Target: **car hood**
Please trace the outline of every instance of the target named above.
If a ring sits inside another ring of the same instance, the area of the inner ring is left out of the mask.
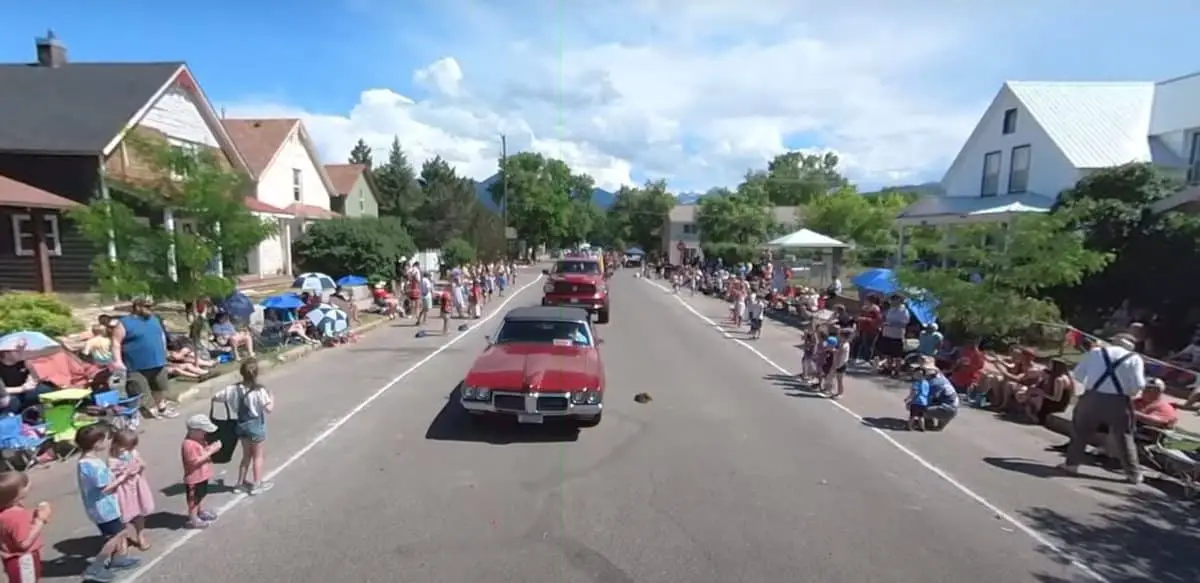
[[[465,385],[496,390],[517,390],[535,392],[563,392],[602,388],[603,374],[598,351],[593,347],[578,347],[537,344],[505,344],[489,346],[477,359],[465,380]]]

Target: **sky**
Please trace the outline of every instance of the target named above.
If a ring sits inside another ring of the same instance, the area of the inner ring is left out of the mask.
[[[938,180],[1005,80],[1160,80],[1199,71],[1193,34],[1200,22],[1200,3],[1193,0],[1006,0],[841,0],[608,0],[213,0],[175,5],[144,0],[106,1],[11,2],[0,24],[0,62],[28,62],[34,58],[34,39],[52,28],[75,61],[187,61],[210,100],[231,117],[300,117],[328,163],[344,161],[352,145],[361,137],[383,158],[394,135],[416,163],[439,155],[471,178],[484,179],[495,173],[502,134],[507,136],[509,153],[531,149],[563,160],[607,189],[663,178],[679,193],[735,185],[748,169],[762,168],[774,155],[791,150],[838,152],[847,175],[865,189]]]

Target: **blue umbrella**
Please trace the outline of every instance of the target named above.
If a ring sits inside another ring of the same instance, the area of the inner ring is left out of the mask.
[[[0,337],[0,350],[8,351],[16,350],[23,340],[25,350],[30,352],[61,348],[61,344],[52,338],[41,332],[33,331],[18,331]]]
[[[288,293],[268,297],[259,303],[265,308],[285,310],[297,309],[304,306],[304,302],[300,297],[293,293]]]
[[[222,310],[231,315],[237,319],[245,319],[254,313],[254,304],[245,294],[235,291],[232,295],[225,299],[221,306]]]
[[[303,291],[318,292],[329,290],[334,290],[337,286],[336,282],[330,277],[322,273],[314,273],[303,273],[295,279],[292,287]]]
[[[357,275],[347,275],[338,279],[336,283],[339,287],[356,286],[360,286],[369,284],[367,278]]]
[[[881,268],[875,268],[866,270],[854,276],[850,280],[852,284],[858,288],[883,294],[895,293],[898,289],[894,273],[891,269]]]

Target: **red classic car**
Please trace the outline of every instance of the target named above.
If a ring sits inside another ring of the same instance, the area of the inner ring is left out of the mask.
[[[596,315],[598,323],[605,324],[609,322],[609,297],[603,262],[594,258],[566,258],[556,262],[553,268],[542,272],[548,277],[543,288],[544,296],[542,302],[542,306],[563,306],[578,307]]]
[[[593,427],[601,422],[605,378],[596,338],[589,321],[589,315],[581,308],[525,307],[515,309],[506,314],[500,330],[489,341],[489,346],[476,360],[460,387],[462,407],[478,418],[491,414],[515,416],[519,423],[541,424],[547,418],[565,418],[582,427]]]

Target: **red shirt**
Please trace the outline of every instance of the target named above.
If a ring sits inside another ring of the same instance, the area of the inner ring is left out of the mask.
[[[33,527],[34,510],[19,505],[15,505],[0,511],[0,558],[9,559],[40,551],[44,545],[44,535],[39,535],[25,549],[20,546],[29,535]]]
[[[956,389],[965,390],[975,385],[981,380],[986,363],[986,359],[982,350],[974,346],[967,346],[962,349],[959,364],[956,370],[951,374],[949,379]]]
[[[858,319],[858,327],[861,334],[866,335],[873,335],[879,331],[882,318],[881,312],[879,307],[872,304],[862,310]]]
[[[204,459],[207,454],[208,444],[186,437],[181,447],[181,455],[184,474],[184,484],[193,485],[212,479],[214,474],[212,459]]]
[[[1172,428],[1178,422],[1178,413],[1175,407],[1165,399],[1160,397],[1151,401],[1141,397],[1134,400],[1134,408],[1139,413],[1153,417],[1161,423],[1163,428]]]
[[[440,309],[442,314],[450,314],[453,304],[453,299],[448,289],[443,289],[440,295]]]

